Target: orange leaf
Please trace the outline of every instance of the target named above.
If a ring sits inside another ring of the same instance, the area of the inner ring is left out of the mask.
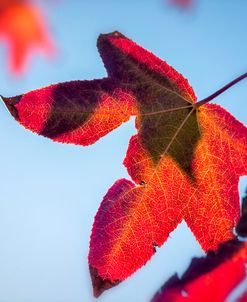
[[[211,104],[197,105],[195,94],[185,78],[169,65],[118,32],[99,36],[98,47],[108,73],[108,78],[91,81],[76,81],[58,84],[37,90],[12,98],[4,98],[5,103],[17,121],[29,129],[56,141],[84,145],[92,144],[98,139],[128,120],[131,115],[136,115],[136,126],[138,133],[131,138],[124,163],[133,181],[122,179],[116,182],[105,196],[96,216],[91,236],[89,262],[95,295],[97,296],[106,289],[117,284],[125,279],[148,261],[154,253],[156,246],[160,247],[180,222],[184,219],[205,251],[216,249],[220,243],[233,238],[232,230],[239,218],[239,203],[238,186],[239,176],[247,174],[247,129],[231,115],[220,106]]]
[[[21,0],[2,0],[0,3],[0,38],[5,40],[9,47],[10,51],[10,66],[13,73],[21,73],[25,68],[30,54],[38,48],[47,54],[51,54],[53,50],[53,46],[47,30],[45,27],[43,18],[39,9],[27,1]]]

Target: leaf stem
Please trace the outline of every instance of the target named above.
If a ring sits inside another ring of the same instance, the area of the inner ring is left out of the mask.
[[[217,91],[211,95],[204,99],[200,101],[195,104],[195,108],[197,108],[209,102],[227,90],[231,87],[233,86],[242,80],[246,78],[247,78],[247,73],[244,73],[244,74],[235,79]]]

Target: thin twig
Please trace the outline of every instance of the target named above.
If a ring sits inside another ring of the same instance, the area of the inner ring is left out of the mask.
[[[195,108],[196,106],[197,108],[207,103],[215,98],[227,90],[234,85],[247,77],[247,73],[244,73],[244,74],[240,76],[226,85],[222,88],[217,91],[208,97],[200,101],[195,104]]]

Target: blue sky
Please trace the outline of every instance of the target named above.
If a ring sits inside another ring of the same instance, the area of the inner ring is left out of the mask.
[[[1,143],[0,170],[0,302],[89,302],[93,301],[87,262],[89,238],[94,216],[104,195],[115,180],[124,177],[129,178],[122,164],[128,144],[129,139],[135,131],[133,119],[92,146],[86,148],[56,143],[27,131],[16,123],[7,112],[4,106],[0,104],[0,139]],[[7,71],[4,46],[0,44],[0,95],[11,96],[53,83],[71,80],[100,78],[107,75],[96,48],[96,41],[98,34],[118,30],[165,60],[185,76],[193,87],[199,99],[204,98],[240,74],[246,72],[247,64],[246,20],[247,6],[246,0],[197,0],[198,4],[192,11],[184,12],[166,5],[163,0],[117,0],[98,0],[50,1],[39,1],[46,12],[50,30],[57,44],[58,55],[52,62],[38,55],[33,57],[29,71],[21,78],[14,78]],[[168,241],[145,266],[125,282],[102,295],[98,302],[147,302],[169,276],[176,272],[182,273],[193,257],[204,254],[184,222],[181,224],[172,234]],[[246,103],[247,81],[237,85],[215,100],[242,122],[247,124]],[[247,178],[241,178],[240,194],[243,195],[247,182]]]

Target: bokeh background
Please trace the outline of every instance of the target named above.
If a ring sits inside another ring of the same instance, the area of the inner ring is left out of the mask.
[[[1,143],[0,170],[0,302],[94,302],[87,263],[90,232],[93,220],[102,198],[114,181],[122,177],[130,178],[122,164],[130,137],[136,132],[133,119],[92,146],[86,148],[56,143],[27,131],[16,123],[0,103],[0,139]],[[167,4],[164,0],[89,0],[36,1],[42,10],[47,20],[47,27],[56,47],[56,55],[52,58],[48,59],[40,54],[33,54],[25,73],[18,76],[9,73],[7,58],[9,54],[5,44],[0,42],[0,95],[11,96],[54,83],[71,80],[100,78],[107,75],[96,48],[96,39],[99,34],[118,30],[165,60],[185,76],[196,91],[198,99],[202,99],[247,70],[247,42],[246,38],[247,24],[247,0],[195,0],[195,5],[186,11]],[[182,223],[170,236],[168,241],[144,267],[122,284],[106,292],[99,298],[98,302],[147,302],[167,279],[175,272],[182,273],[190,262],[192,257],[204,254],[186,224]],[[247,81],[237,85],[215,100],[242,122],[247,124]],[[247,182],[247,177],[240,180],[240,196],[243,196]]]

